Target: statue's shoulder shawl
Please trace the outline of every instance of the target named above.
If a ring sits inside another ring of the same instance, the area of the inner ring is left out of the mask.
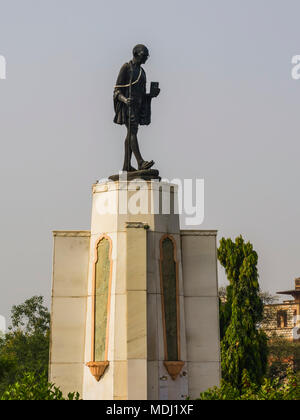
[[[119,89],[124,87],[129,83],[130,79],[130,72],[131,68],[130,63],[125,63],[121,68],[116,82],[115,89]]]

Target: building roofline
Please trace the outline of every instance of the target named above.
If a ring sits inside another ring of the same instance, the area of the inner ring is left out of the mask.
[[[62,230],[60,231],[53,231],[52,233],[54,237],[90,237],[92,232],[83,230],[76,231],[68,230]]]

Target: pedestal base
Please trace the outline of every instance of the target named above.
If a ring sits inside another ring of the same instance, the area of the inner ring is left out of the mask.
[[[122,180],[122,176],[126,176],[128,181],[130,181],[136,179],[142,179],[147,181],[150,180],[156,180],[160,181],[162,179],[159,175],[159,170],[150,169],[148,170],[141,170],[125,173],[127,172],[123,172],[120,176],[120,174],[110,176],[109,179],[113,181],[117,181]]]

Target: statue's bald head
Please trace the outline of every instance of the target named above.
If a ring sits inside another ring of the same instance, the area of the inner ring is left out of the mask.
[[[144,45],[143,44],[140,44],[136,45],[133,49],[133,56],[140,55],[138,54],[143,54],[149,56],[149,52],[148,48]]]
[[[147,60],[149,56],[149,52],[148,48],[145,45],[139,44],[134,47],[133,52],[134,61],[140,64],[144,64]]]

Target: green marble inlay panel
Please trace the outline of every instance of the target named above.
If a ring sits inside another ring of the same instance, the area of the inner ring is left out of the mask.
[[[110,274],[110,265],[111,263],[109,258],[110,254],[110,241],[104,237],[99,243],[97,249],[97,255],[98,259],[96,263],[95,272],[95,344],[95,361],[105,361],[106,332],[107,328],[107,312],[108,298]]]
[[[162,278],[164,297],[164,310],[166,329],[167,352],[168,360],[171,361],[178,361],[178,344],[177,321],[177,295],[176,272],[176,264],[174,260],[174,245],[171,239],[167,238],[163,240],[162,247]]]

